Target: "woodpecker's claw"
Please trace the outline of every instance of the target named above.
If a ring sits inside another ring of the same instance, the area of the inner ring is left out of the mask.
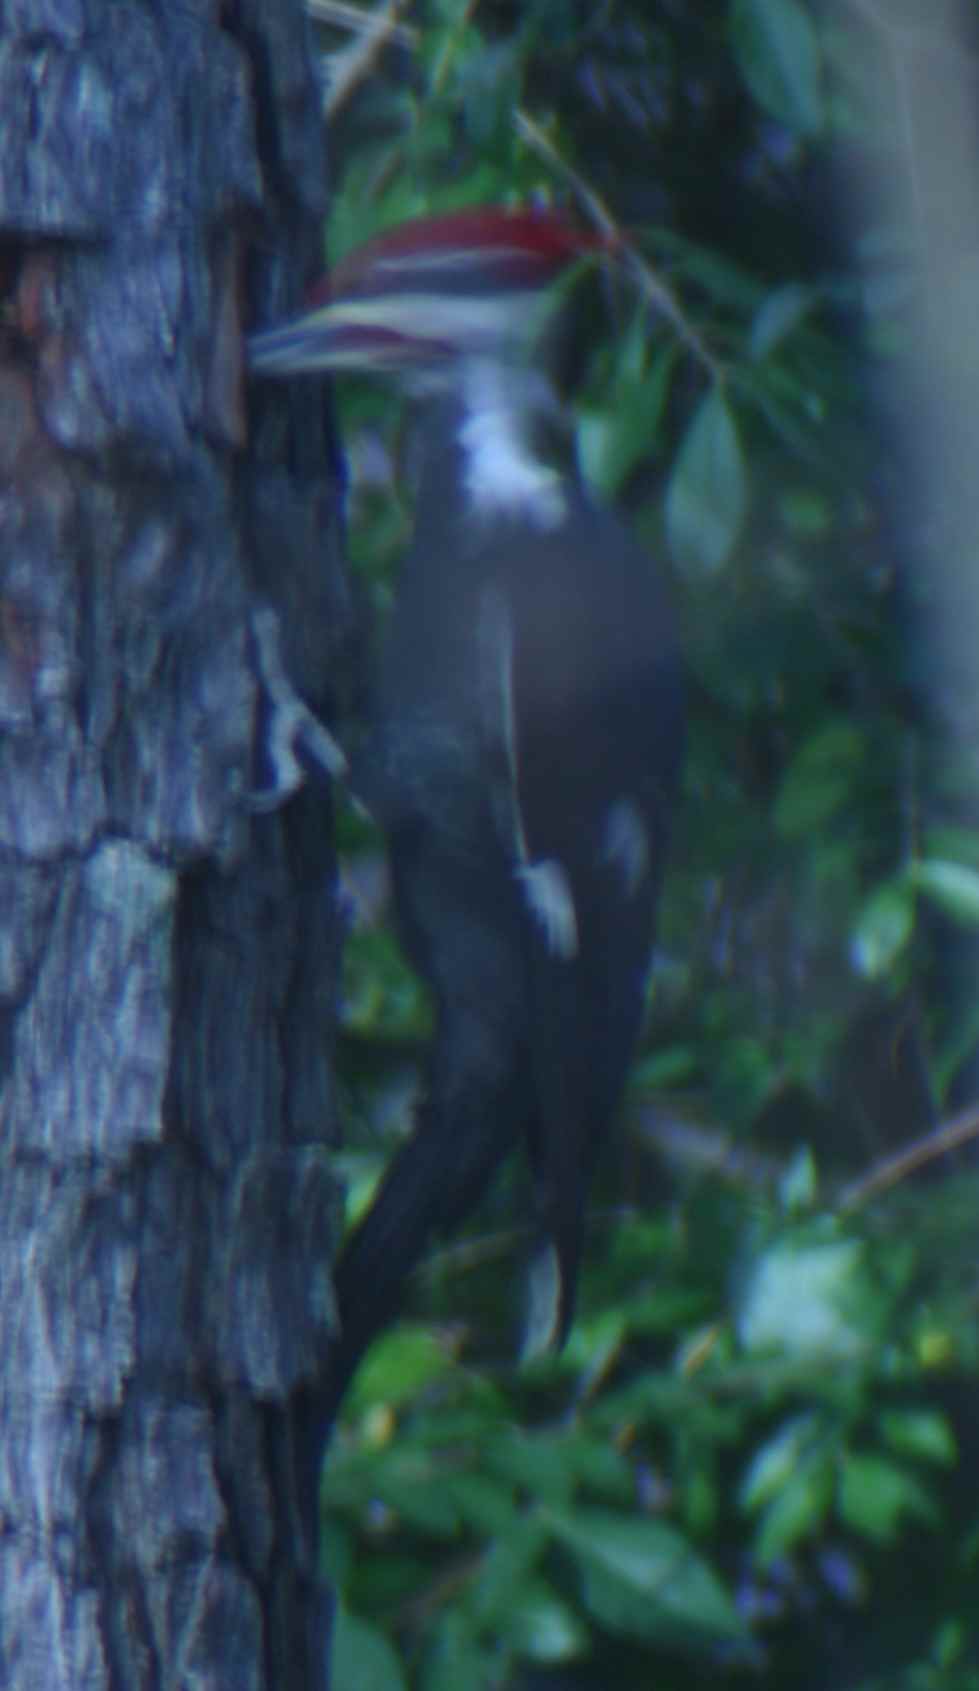
[[[286,671],[282,658],[280,618],[271,606],[260,606],[253,610],[250,621],[255,666],[261,688],[265,719],[256,731],[256,762],[268,769],[268,777],[247,796],[250,808],[257,812],[267,812],[279,807],[303,784],[312,763],[332,779],[341,778],[347,772],[347,760],[338,743],[299,696]]]

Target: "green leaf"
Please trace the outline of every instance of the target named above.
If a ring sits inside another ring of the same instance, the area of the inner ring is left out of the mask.
[[[520,1589],[500,1621],[499,1630],[504,1642],[518,1655],[533,1661],[548,1662],[566,1661],[582,1654],[589,1644],[589,1631],[570,1606],[559,1598],[543,1580],[535,1579]]]
[[[933,859],[925,859],[914,863],[910,870],[914,885],[961,925],[971,927],[979,926],[979,871],[963,864]]]
[[[783,1490],[796,1471],[803,1454],[809,1451],[819,1427],[817,1417],[811,1412],[793,1417],[779,1428],[755,1454],[740,1487],[740,1504],[746,1511],[755,1512],[771,1501],[773,1497]]]
[[[549,1364],[551,1368],[570,1372],[576,1376],[602,1377],[622,1348],[628,1326],[627,1314],[622,1308],[605,1308],[595,1315],[581,1315],[576,1320],[565,1347],[559,1356],[539,1359],[535,1365],[543,1374]]]
[[[825,115],[821,78],[821,58],[819,44],[811,18],[798,0],[733,0],[731,23],[734,52],[745,80],[755,98],[772,116],[802,136],[814,136],[823,126]]]
[[[964,1618],[950,1615],[940,1626],[935,1636],[932,1651],[936,1663],[941,1670],[949,1670],[959,1663],[968,1647],[972,1630]],[[979,1675],[972,1671],[967,1678],[955,1681],[954,1686],[950,1684],[950,1691],[976,1691],[979,1686]]]
[[[936,825],[924,829],[924,854],[926,858],[937,858],[967,864],[979,870],[979,830],[947,824]]]
[[[448,1610],[439,1625],[434,1646],[426,1661],[421,1683],[424,1691],[460,1691],[464,1687],[483,1687],[493,1683],[491,1666],[458,1611]],[[348,1681],[335,1677],[336,1691],[360,1691],[356,1681]]]
[[[714,248],[699,245],[673,230],[660,225],[648,232],[660,260],[667,263],[672,276],[694,283],[708,295],[715,304],[743,315],[749,315],[759,308],[766,292],[755,274],[732,261],[730,257]]]
[[[932,1060],[932,1077],[938,1098],[943,1100],[949,1087],[965,1063],[971,1060],[979,1044],[979,999],[955,1007],[948,1017],[949,1024]]]
[[[863,1245],[857,1240],[841,1239],[810,1243],[778,1242],[765,1253],[748,1279],[738,1319],[740,1338],[747,1350],[779,1351],[800,1359],[822,1360],[851,1358],[863,1351],[872,1335],[874,1309],[868,1307],[868,1290],[863,1270]]]
[[[680,1334],[693,1323],[700,1321],[713,1309],[710,1300],[706,1299],[702,1290],[664,1285],[647,1290],[637,1289],[629,1295],[627,1307],[629,1329],[636,1334]]]
[[[369,1350],[358,1372],[345,1405],[345,1414],[361,1414],[365,1408],[378,1403],[395,1406],[416,1397],[425,1387],[449,1373],[455,1365],[430,1329],[418,1324],[403,1323],[380,1338]]]
[[[586,1575],[585,1597],[598,1619],[617,1630],[647,1638],[676,1631],[736,1637],[743,1636],[744,1625],[724,1585],[679,1532],[662,1522],[588,1508],[572,1511],[547,1510],[545,1515],[556,1537],[570,1551]]]
[[[428,997],[408,968],[393,936],[389,931],[374,928],[355,931],[349,936],[344,955],[343,1008],[344,1027],[347,1032],[412,1042],[427,1035],[431,1031],[432,1017]]]
[[[749,1119],[765,1103],[779,1077],[772,1043],[748,1035],[727,1040],[717,1051],[714,1066],[714,1086],[729,1112],[735,1112],[743,1120]]]
[[[635,1477],[630,1461],[604,1438],[587,1435],[582,1432],[571,1434],[562,1440],[568,1465],[583,1487],[611,1501],[625,1503],[634,1495]]]
[[[697,1071],[698,1055],[694,1044],[673,1044],[648,1055],[635,1065],[630,1075],[629,1088],[638,1093],[655,1091],[689,1081]]]
[[[446,1476],[445,1485],[463,1520],[477,1531],[493,1538],[498,1538],[512,1531],[516,1515],[516,1507],[512,1492],[498,1480],[472,1471],[466,1471]]]
[[[839,1492],[840,1515],[848,1525],[879,1543],[891,1542],[897,1536],[903,1516],[909,1515],[933,1523],[939,1516],[928,1490],[916,1477],[885,1458],[875,1455],[850,1453],[844,1459]]]
[[[760,360],[768,356],[811,312],[819,299],[818,290],[810,285],[799,283],[789,283],[778,288],[768,295],[752,322],[749,337],[749,350],[753,358]]]
[[[497,1624],[516,1602],[520,1591],[526,1588],[549,1546],[549,1539],[544,1521],[538,1512],[530,1511],[514,1517],[506,1532],[496,1537],[482,1564],[479,1579],[472,1584],[467,1601],[467,1609],[479,1630]]]
[[[459,1513],[455,1500],[447,1488],[439,1483],[439,1464],[422,1451],[396,1448],[392,1446],[378,1462],[373,1475],[372,1494],[404,1520],[411,1523],[425,1533],[436,1536],[451,1537],[458,1531]]]
[[[455,92],[461,100],[469,138],[475,147],[492,156],[507,157],[513,134],[513,111],[520,103],[521,62],[517,43],[513,41],[491,43],[473,29],[467,42],[464,61],[460,65]]]
[[[955,1437],[944,1414],[940,1410],[922,1409],[892,1409],[881,1413],[879,1424],[882,1436],[896,1453],[943,1466],[953,1466],[957,1459],[958,1451]]]
[[[783,838],[794,839],[806,836],[829,821],[847,802],[863,769],[867,751],[865,735],[848,720],[830,720],[805,742],[792,760],[783,778],[774,809],[774,825]]]
[[[575,1481],[574,1471],[561,1444],[540,1435],[529,1435],[512,1428],[505,1432],[487,1448],[486,1462],[509,1481],[525,1488],[530,1496],[546,1498],[553,1503],[564,1502]]]
[[[793,535],[806,540],[826,535],[834,522],[834,510],[831,501],[821,492],[813,488],[796,486],[783,489],[779,495],[778,504],[779,512],[786,527]]]
[[[678,1499],[683,1522],[697,1540],[707,1539],[716,1528],[719,1516],[721,1502],[720,1487],[714,1464],[701,1461],[690,1466],[678,1489]]]
[[[779,1196],[784,1209],[791,1214],[813,1208],[818,1192],[818,1171],[810,1146],[802,1145],[794,1153],[778,1183]]]
[[[662,349],[650,369],[614,383],[605,406],[583,411],[578,424],[578,441],[582,470],[588,482],[605,498],[614,498],[640,461],[653,452],[677,355],[676,346],[672,343]]]
[[[796,1468],[767,1507],[760,1522],[755,1542],[755,1553],[762,1564],[767,1565],[821,1529],[830,1510],[834,1486],[834,1467],[830,1452],[815,1453]]]
[[[331,1682],[337,1686],[355,1688],[359,1691],[407,1691],[407,1682],[392,1647],[381,1631],[340,1606],[334,1624],[331,1663]]]
[[[740,536],[747,509],[746,473],[735,422],[722,390],[715,386],[701,403],[683,441],[673,469],[666,498],[666,527],[673,555],[680,566],[701,576],[715,575],[726,564]]]
[[[915,894],[912,881],[906,876],[880,886],[866,902],[858,917],[852,933],[850,950],[853,963],[857,971],[870,979],[880,979],[888,973],[908,944],[914,930]]]

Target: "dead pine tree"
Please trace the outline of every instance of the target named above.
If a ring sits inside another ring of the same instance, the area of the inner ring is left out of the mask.
[[[309,1547],[316,1501],[294,1459],[296,1404],[329,1347],[332,1101],[329,1041],[341,927],[334,887],[330,786],[319,720],[329,709],[346,606],[335,538],[336,479],[322,389],[261,397],[247,422],[241,351],[244,319],[293,307],[320,255],[324,191],[318,106],[300,0],[192,6],[173,0],[16,0],[0,9],[0,1137],[0,1683],[9,1691],[154,1691],[169,1685],[268,1691],[326,1688],[326,1608]]]

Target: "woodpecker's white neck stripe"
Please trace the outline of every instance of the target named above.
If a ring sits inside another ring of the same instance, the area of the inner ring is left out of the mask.
[[[415,340],[445,345],[450,348],[466,345],[477,348],[497,348],[506,342],[511,332],[518,339],[525,330],[529,313],[537,301],[533,293],[517,293],[504,297],[453,296],[421,291],[342,300],[325,309],[323,316],[331,328],[395,328],[406,345]]]
[[[463,372],[462,392],[466,413],[458,438],[466,459],[462,480],[476,515],[522,517],[541,529],[557,529],[566,518],[567,510],[561,475],[535,458],[526,439],[526,416],[533,405],[550,399],[550,391],[540,378],[533,380],[533,372],[515,371],[493,360],[470,359]]]

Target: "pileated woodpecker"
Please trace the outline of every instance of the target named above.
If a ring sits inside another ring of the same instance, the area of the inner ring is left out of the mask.
[[[343,1250],[335,1273],[341,1327],[329,1394],[334,1404],[369,1341],[397,1312],[409,1273],[433,1238],[460,1223],[509,1151],[523,1143],[535,1178],[539,1243],[531,1266],[527,1340],[533,1348],[563,1340],[572,1314],[589,1175],[618,1105],[640,1026],[669,817],[681,767],[683,720],[678,658],[670,609],[656,567],[615,515],[594,505],[574,474],[562,474],[542,452],[561,420],[556,395],[527,357],[545,286],[596,243],[555,214],[484,209],[404,224],[348,257],[305,317],[252,339],[252,370],[274,377],[349,367],[399,376],[422,402],[416,530],[400,578],[359,791],[387,835],[398,917],[407,952],[437,1000],[437,1024],[425,1102],[413,1135],[394,1156],[374,1204]]]

